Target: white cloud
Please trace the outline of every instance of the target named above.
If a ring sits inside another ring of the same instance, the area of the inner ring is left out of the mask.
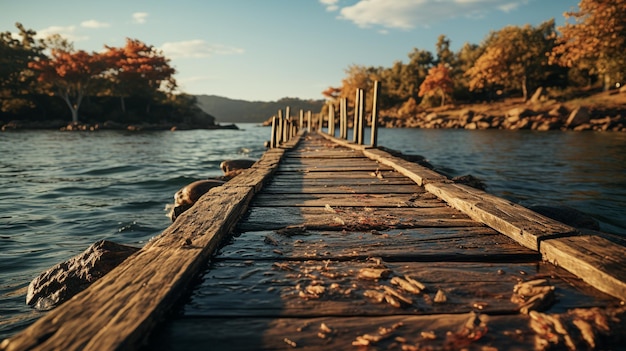
[[[522,2],[517,1],[519,2],[512,2],[500,5],[500,6],[497,7],[502,11],[507,13],[512,11],[518,8],[522,3]]]
[[[338,0],[319,0],[320,3],[325,6],[327,11],[332,12],[337,11],[339,8],[338,4]]]
[[[144,12],[137,12],[132,14],[133,22],[133,23],[142,24],[146,23],[148,15],[148,13]]]
[[[351,21],[360,27],[365,28],[375,26],[380,26],[386,28],[411,29],[417,27],[426,27],[438,21],[459,17],[469,17],[473,18],[480,17],[487,12],[498,10],[505,12],[509,12],[529,2],[526,0],[392,0],[360,0],[354,4],[341,8],[339,18]],[[338,6],[338,0],[318,0],[328,8],[332,6]]]
[[[170,58],[204,58],[216,55],[243,54],[244,50],[239,48],[231,47],[219,44],[211,44],[207,43],[203,40],[198,39],[196,40],[192,40],[176,42],[170,42],[164,43],[160,49]]]
[[[88,21],[83,21],[81,24],[82,27],[89,28],[105,28],[110,27],[110,23],[100,22],[96,20],[86,20]]]
[[[52,35],[57,34],[71,42],[85,41],[89,37],[82,35],[78,35],[76,32],[76,26],[51,26],[37,31],[37,38],[46,38]]]

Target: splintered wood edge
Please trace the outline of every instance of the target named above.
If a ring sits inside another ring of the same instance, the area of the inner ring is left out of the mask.
[[[185,212],[171,225],[136,253],[91,286],[39,319],[26,329],[1,343],[0,350],[52,349],[61,350],[96,350],[131,349],[138,348],[153,329],[163,318],[187,289],[190,282],[203,268],[207,261],[245,213],[252,198],[262,187],[264,182],[271,176],[284,154],[285,149],[270,149],[241,177],[237,177],[222,186],[214,188],[200,198],[192,208]],[[301,134],[290,141],[289,145],[296,146]]]
[[[626,274],[624,270],[626,266],[626,247],[596,235],[579,236],[580,232],[572,227],[539,214],[531,210],[480,190],[463,185],[453,183],[444,176],[418,165],[408,166],[406,161],[375,148],[370,148],[320,133],[324,137],[346,147],[363,152],[365,156],[392,167],[401,173],[407,176],[430,192],[473,219],[486,225],[511,238],[520,244],[541,253],[544,259],[569,271],[599,290],[625,301],[626,297]]]

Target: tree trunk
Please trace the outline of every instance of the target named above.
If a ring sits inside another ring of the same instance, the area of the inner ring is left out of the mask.
[[[527,77],[525,74],[522,79],[522,84],[523,100],[526,101],[528,100],[528,94],[527,81]]]
[[[604,74],[603,75],[603,91],[607,91],[610,90],[611,86],[611,78],[610,74],[606,73]]]
[[[78,94],[77,100],[75,104],[72,104],[69,94],[67,92],[62,95],[63,100],[65,101],[69,108],[71,112],[72,118],[72,123],[77,125],[78,121],[78,112],[81,102],[82,102],[83,94],[81,93]]]

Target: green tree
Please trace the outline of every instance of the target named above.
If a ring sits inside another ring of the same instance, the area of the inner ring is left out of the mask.
[[[457,99],[468,99],[472,97],[469,95],[470,77],[464,73],[474,66],[479,57],[484,53],[484,48],[476,44],[465,43],[455,55],[454,65],[452,67],[451,77],[455,84],[453,96]]]
[[[452,67],[454,64],[455,57],[454,53],[450,49],[450,40],[444,35],[439,35],[436,45],[436,52],[437,56],[436,63],[439,64],[445,64],[449,66],[447,67]]]
[[[581,0],[579,4],[579,11],[566,13],[566,24],[558,29],[561,33],[552,52],[551,60],[564,66],[575,68],[580,71],[587,71],[592,74],[597,74],[603,77],[603,85],[606,90],[615,83],[626,77],[626,0]]]
[[[43,48],[42,43],[35,40],[36,32],[24,28],[22,24],[16,22],[16,26],[19,31],[19,39],[14,37],[12,33],[7,31],[0,34],[0,111],[4,112],[15,113],[24,109],[29,109],[33,107],[32,103],[29,98],[29,94],[32,90],[35,83],[35,78],[28,66],[29,62],[42,55]]]

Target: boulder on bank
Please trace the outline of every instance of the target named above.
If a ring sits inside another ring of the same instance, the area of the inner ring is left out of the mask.
[[[49,310],[66,301],[86,288],[112,270],[134,253],[140,248],[119,244],[105,240],[101,240],[94,243],[82,253],[47,270],[31,281],[27,291],[26,303],[39,310]]]
[[[588,109],[584,107],[578,107],[571,112],[565,124],[566,128],[573,128],[585,124],[590,123],[591,115]]]

